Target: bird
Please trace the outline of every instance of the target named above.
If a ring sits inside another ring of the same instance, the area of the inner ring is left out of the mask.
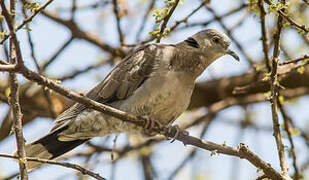
[[[181,42],[174,44],[153,43],[142,46],[126,56],[123,60],[112,69],[105,79],[87,93],[86,97],[96,101],[137,116],[147,117],[158,122],[164,126],[169,126],[186,110],[189,105],[195,82],[197,78],[210,64],[222,56],[227,55],[231,55],[235,60],[239,61],[239,57],[234,51],[230,49],[231,40],[227,35],[215,29],[205,29],[195,34]],[[89,108],[80,103],[76,103],[58,116],[55,121],[56,125],[44,136],[35,141],[25,145],[26,156],[44,159],[54,159],[95,137],[101,137],[113,134],[125,133],[132,134],[137,134],[143,136],[152,136],[153,134],[147,129],[132,123],[123,121],[117,118]],[[41,163],[28,161],[26,166],[29,171],[41,165]]]

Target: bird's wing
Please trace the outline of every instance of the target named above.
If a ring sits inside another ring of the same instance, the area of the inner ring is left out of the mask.
[[[138,49],[129,55],[112,70],[103,81],[87,93],[86,96],[91,99],[97,101],[101,103],[110,103],[119,100],[123,100],[132,95],[135,90],[142,85],[152,72],[157,60],[161,59],[156,56],[158,49],[164,48],[163,45],[153,44],[144,46]],[[58,116],[55,122],[58,124],[50,131],[54,131],[60,128],[73,121],[77,115],[81,112],[87,108],[84,105],[79,103],[76,103],[70,108]]]

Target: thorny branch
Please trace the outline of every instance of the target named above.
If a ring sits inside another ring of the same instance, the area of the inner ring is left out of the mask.
[[[274,50],[272,62],[272,68],[270,77],[271,79],[271,95],[270,100],[272,113],[274,137],[275,137],[278,152],[280,163],[281,169],[284,176],[288,176],[288,172],[287,167],[284,151],[284,147],[282,143],[281,136],[279,120],[277,112],[278,106],[278,87],[279,89],[278,78],[277,69],[280,52],[280,38],[283,25],[282,24],[282,17],[278,16],[277,28],[273,38],[274,38]]]

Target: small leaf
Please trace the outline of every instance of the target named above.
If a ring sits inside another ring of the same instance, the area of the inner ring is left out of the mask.
[[[301,134],[300,130],[296,128],[293,128],[292,131],[292,135],[295,135],[296,136]]]
[[[264,92],[264,96],[268,99],[270,99],[271,95],[271,92],[269,91],[265,93]]]
[[[283,24],[283,27],[287,27],[291,25],[289,24],[291,23],[287,22]]]
[[[270,77],[271,76],[271,72],[263,74],[266,76],[264,77]]]
[[[6,30],[2,32],[0,32],[0,38],[4,38],[6,34],[8,31]]]
[[[6,88],[5,93],[6,96],[9,97],[11,92],[10,88],[8,88],[10,87]]]
[[[32,30],[27,24],[23,29],[29,32],[33,31]]]
[[[309,64],[309,58],[307,59],[305,59],[302,63],[302,65],[306,65]]]
[[[25,158],[19,158],[19,161],[23,163],[27,163],[27,159]]]
[[[300,66],[302,67],[297,68],[297,72],[300,72],[298,73],[303,74],[305,70],[304,66]]]
[[[217,150],[212,150],[210,156],[213,156],[217,154]]]
[[[54,82],[58,84],[59,84],[63,81],[55,79]]]
[[[279,102],[282,104],[284,104],[285,100],[283,96],[280,95],[279,98]]]
[[[263,173],[263,169],[259,168],[258,168],[256,172],[259,173]]]
[[[149,34],[154,35],[158,34],[158,31],[153,31],[155,30],[151,31],[150,30]]]
[[[299,30],[298,33],[301,35],[305,35],[307,33],[303,30]]]
[[[40,4],[36,2],[29,2],[31,3],[26,3],[24,7],[24,8],[32,11],[40,7]]]

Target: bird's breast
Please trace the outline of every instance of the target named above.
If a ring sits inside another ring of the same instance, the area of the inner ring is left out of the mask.
[[[158,75],[154,75],[147,79],[142,86],[138,88],[132,96],[126,100],[121,107],[122,110],[133,113],[137,115],[148,116],[153,119],[159,121],[163,124],[167,125],[173,121],[185,111],[189,104],[194,84],[194,81],[192,80],[184,74],[179,72],[169,72],[171,71]]]

